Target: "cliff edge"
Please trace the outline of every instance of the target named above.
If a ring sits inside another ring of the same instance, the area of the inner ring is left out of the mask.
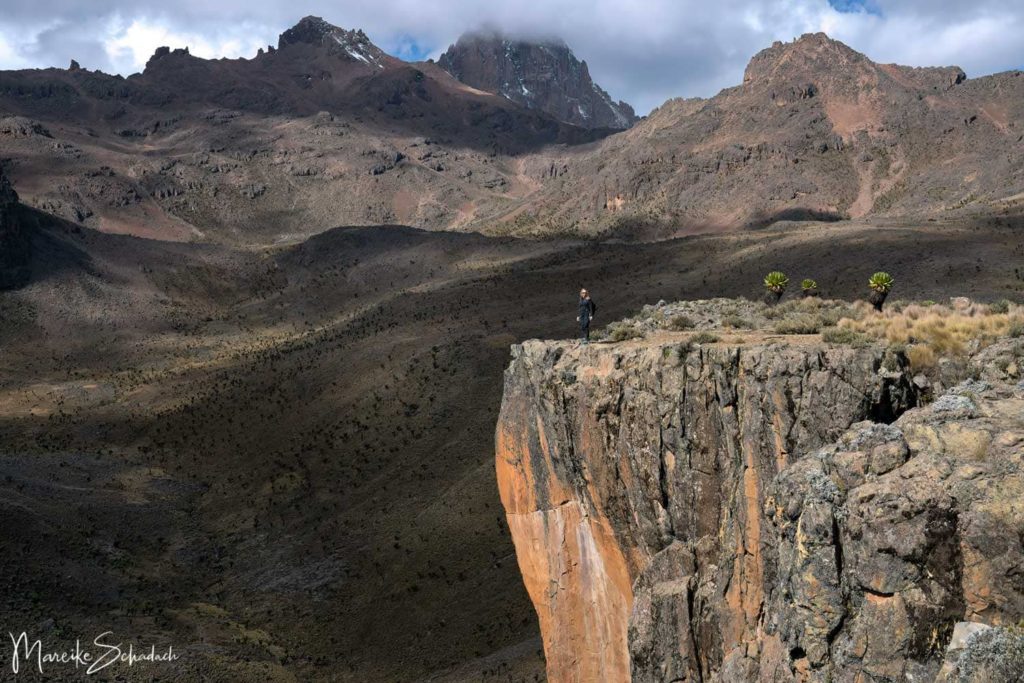
[[[820,681],[993,680],[1024,665],[1024,638],[1013,627],[1024,615],[1024,496],[1024,383],[1016,383],[1021,344],[1012,340],[986,345],[984,372],[919,408],[928,379],[913,371],[904,349],[878,344],[828,344],[818,335],[776,335],[747,330],[715,336],[663,331],[613,345],[531,341],[513,347],[496,437],[498,483],[524,581],[539,615],[550,681]]]

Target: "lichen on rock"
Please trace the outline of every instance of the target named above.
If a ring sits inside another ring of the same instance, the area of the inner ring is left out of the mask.
[[[839,347],[809,338],[687,344],[683,334],[662,334],[612,345],[530,341],[514,348],[497,433],[498,480],[524,579],[540,618],[550,681],[875,681],[933,680],[942,665],[957,622],[1016,623],[1024,614],[1024,587],[1019,579],[1024,557],[1019,531],[1024,523],[1024,401],[1006,380],[964,383],[929,406],[917,407],[920,388],[904,359],[878,344]]]

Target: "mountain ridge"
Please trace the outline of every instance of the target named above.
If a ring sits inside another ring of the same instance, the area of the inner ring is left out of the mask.
[[[1024,79],[1019,71],[968,79],[959,67],[915,68],[880,64],[824,34],[809,34],[789,43],[777,43],[751,57],[743,82],[706,99],[670,100],[628,129],[582,128],[459,81],[435,63],[409,63],[384,55],[362,31],[341,29],[309,16],[283,33],[278,46],[249,59],[203,60],[182,49],[160,48],[142,73],[125,79],[83,69],[0,72],[0,135],[5,147],[5,167],[27,205],[97,229],[172,239],[258,244],[292,241],[338,224],[408,224],[423,228],[541,237],[558,236],[656,239],[674,235],[760,227],[781,220],[951,220],[1019,215],[1024,206]]]
[[[760,226],[780,219],[931,218],[1021,211],[1020,201],[1004,202],[1024,190],[1024,176],[1020,171],[1024,155],[1024,79],[1019,71],[968,79],[959,67],[918,68],[876,64],[862,54],[822,34],[808,34],[790,43],[778,43],[752,57],[743,82],[704,100],[670,100],[632,128],[587,148],[547,156],[537,172],[557,167],[559,177],[516,208],[527,214],[516,218],[539,234],[562,225],[583,234],[674,234]]]

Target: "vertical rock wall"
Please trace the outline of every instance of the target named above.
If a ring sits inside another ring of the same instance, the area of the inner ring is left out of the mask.
[[[832,347],[816,344],[688,347],[675,342],[580,347],[563,343],[528,342],[513,349],[497,433],[497,476],[524,580],[540,617],[550,681],[751,680],[776,664],[790,672],[790,654],[778,635],[766,633],[766,588],[774,585],[778,571],[778,535],[765,513],[770,483],[797,456],[835,440],[853,423],[871,417],[892,417],[913,404],[913,391],[902,368],[884,369],[881,349]]]
[[[638,120],[632,107],[624,102],[613,102],[609,95],[592,80],[587,64],[578,60],[569,47],[559,40],[543,40],[536,42],[514,39],[495,33],[466,33],[439,58],[438,64],[457,79],[471,87],[498,94],[524,107],[541,110],[562,121],[585,128],[628,129]]]

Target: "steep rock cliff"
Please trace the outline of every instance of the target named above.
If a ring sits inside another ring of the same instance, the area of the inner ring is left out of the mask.
[[[1014,531],[998,544],[988,542],[1001,531],[1023,528],[1024,512],[1012,497],[1020,494],[1024,403],[1009,389],[975,386],[918,411],[916,391],[901,357],[880,347],[836,347],[807,336],[748,343],[690,344],[683,335],[663,335],[645,341],[583,347],[568,342],[530,342],[514,347],[497,433],[497,476],[524,581],[539,614],[551,681],[747,681],[904,680],[905,675],[936,675],[957,621],[1010,624],[1023,613],[1019,539]]]
[[[30,257],[30,244],[27,232],[24,228],[17,195],[0,169],[0,289],[7,289],[19,286],[25,283],[29,277]]]
[[[460,81],[475,88],[496,93],[527,108],[541,110],[562,121],[586,128],[604,128],[627,129],[638,120],[632,107],[623,101],[614,102],[606,91],[592,81],[587,63],[579,60],[565,43],[559,40],[532,41],[509,38],[500,34],[487,32],[465,34],[439,58],[438,64]]]

